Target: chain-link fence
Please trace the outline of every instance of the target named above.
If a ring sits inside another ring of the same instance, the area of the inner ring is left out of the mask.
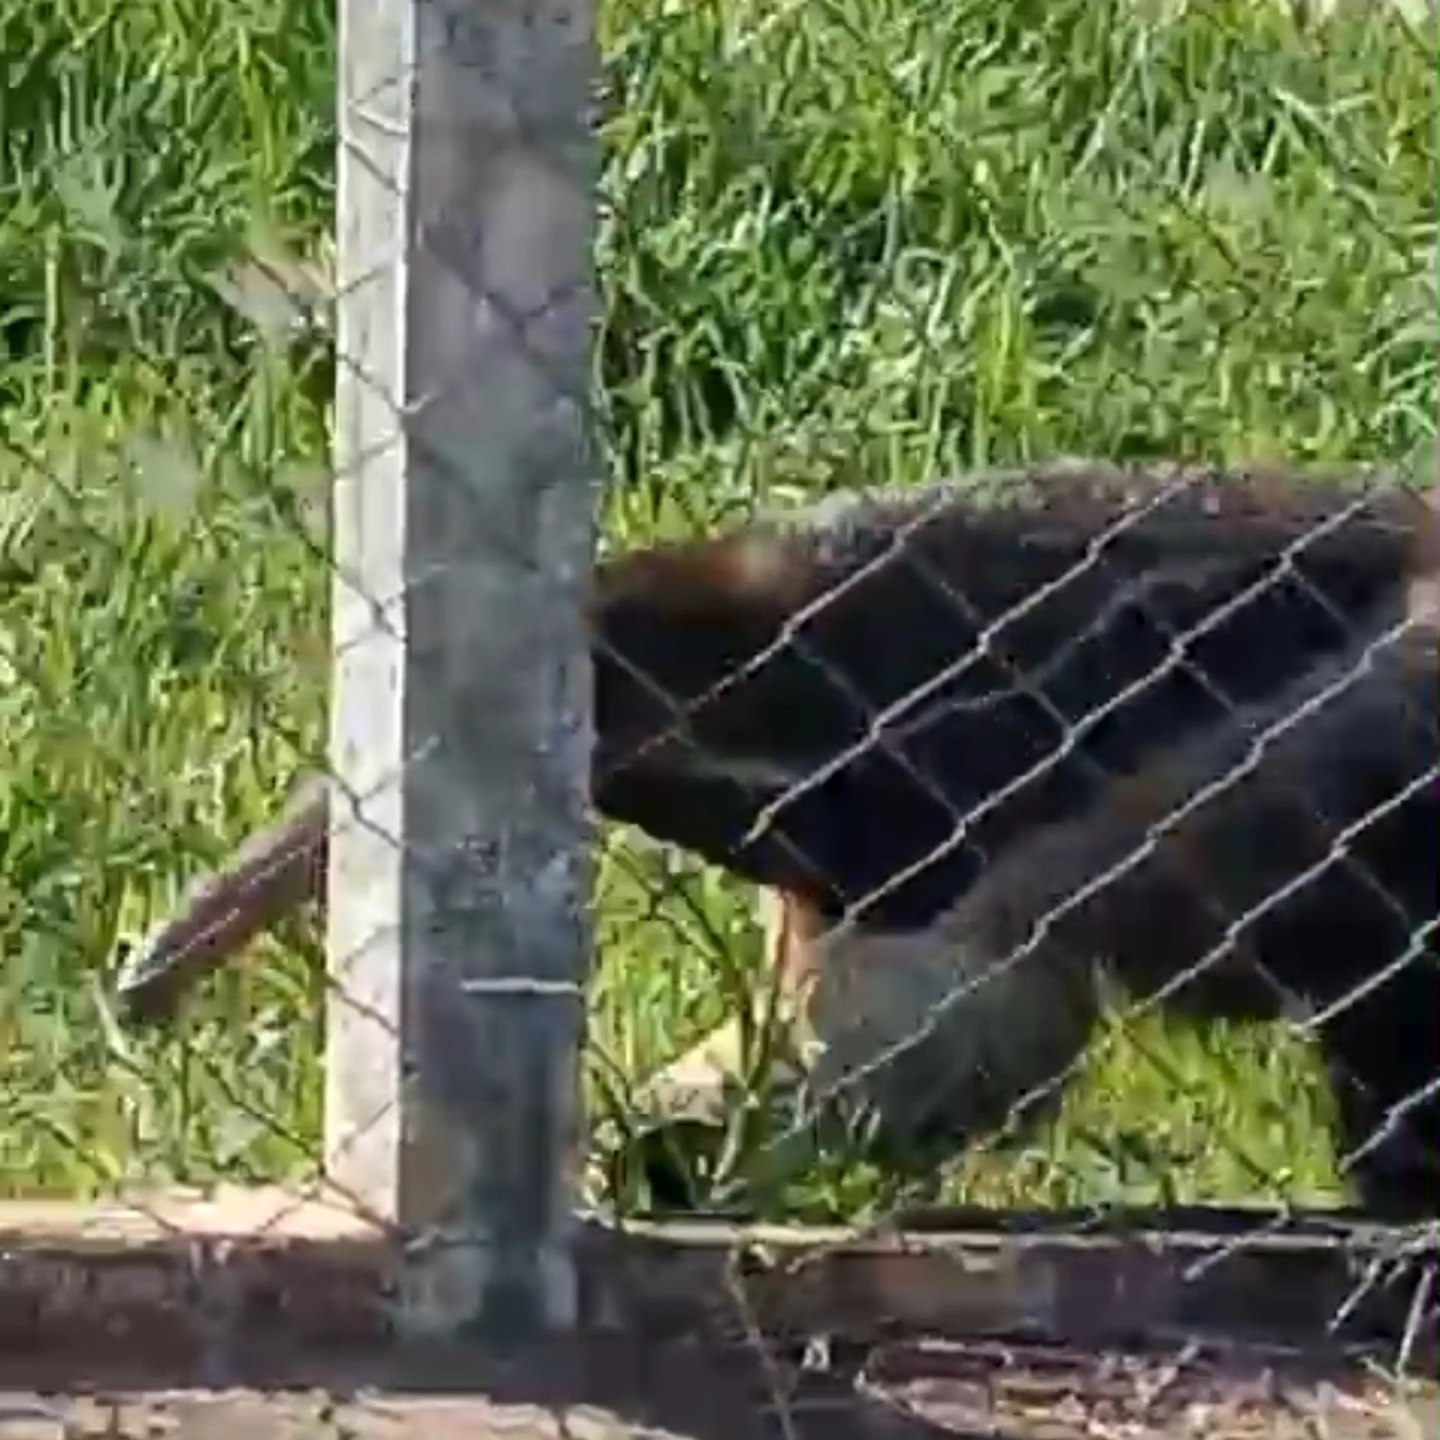
[[[589,10],[546,0],[504,8],[266,0],[74,4],[7,11],[0,580],[6,1191],[67,1199],[279,1182],[294,1201],[242,1213],[255,1232],[324,1204],[408,1239],[400,1314],[420,1329],[466,1316],[574,1318],[573,1211],[720,1226],[814,1225],[795,1263],[725,1271],[740,1336],[761,1349],[775,1406],[795,1375],[837,1368],[762,1343],[777,1312],[814,1332],[829,1262],[893,1230],[1029,1236],[1049,1258],[984,1305],[951,1276],[948,1240],[874,1292],[909,1330],[1010,1329],[1043,1314],[1068,1334],[1185,1328],[1186,1303],[1285,1332],[1286,1303],[1263,1293],[1307,1211],[1351,1278],[1318,1286],[1338,1334],[1383,1291],[1388,1338],[1408,1357],[1431,1331],[1440,1094],[1435,564],[1435,13],[1379,6],[908,3],[610,4],[599,13],[598,106]],[[1072,1270],[1120,1225],[1147,1234],[1161,1271]],[[932,1362],[999,1419],[995,1355]]]

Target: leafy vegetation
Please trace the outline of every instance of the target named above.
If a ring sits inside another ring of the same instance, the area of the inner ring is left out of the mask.
[[[689,0],[610,0],[603,14],[606,117],[598,252],[603,296],[596,379],[609,473],[607,545],[708,529],[828,491],[1052,454],[1394,459],[1428,456],[1436,438],[1436,31],[1375,4],[1346,4],[1323,23],[1261,0]],[[106,996],[118,949],[255,825],[321,753],[326,653],[325,474],[334,361],[326,310],[294,302],[323,288],[333,234],[334,24],[327,0],[3,0],[0,111],[0,819],[0,1192],[90,1193],[128,1182],[294,1175],[313,1162],[320,1110],[314,941],[297,925],[215,983],[175,1035],[137,1038],[117,1025]],[[1322,1088],[1304,1048],[1250,1031],[1193,1033],[1151,1022],[1102,1045],[1058,1121],[1023,1153],[955,1163],[945,1190],[970,1198],[1057,1201],[1329,1194],[1335,1185]],[[721,877],[618,835],[603,857],[594,1020],[597,1186],[620,1204],[645,1199],[628,1157],[633,1085],[727,1014],[759,962],[749,897]],[[829,1156],[762,1198],[766,1207],[811,1215],[863,1213],[894,1200],[897,1182],[870,1164]],[[741,1108],[722,1175],[745,1175],[764,1141],[764,1118]]]

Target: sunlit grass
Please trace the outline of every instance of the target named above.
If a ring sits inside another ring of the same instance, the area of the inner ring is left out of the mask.
[[[604,304],[596,371],[609,475],[607,545],[705,529],[830,490],[1069,451],[1131,456],[1405,458],[1435,441],[1435,36],[1376,5],[1350,5],[1319,27],[1276,5],[1085,0],[1000,5],[972,0],[613,0],[605,12],[607,129],[599,250]],[[302,929],[257,946],[246,968],[219,978],[176,1036],[139,1038],[118,1028],[105,1000],[118,946],[276,807],[286,784],[321,753],[325,670],[324,480],[333,367],[326,315],[276,307],[256,273],[326,266],[332,228],[333,24],[324,0],[7,0],[0,22],[9,74],[0,103],[0,996],[6,1123],[0,1136],[0,1191],[83,1193],[129,1181],[294,1174],[312,1161],[318,1125],[317,994]],[[1194,1033],[1157,1022],[1098,1051],[1058,1122],[1015,1154],[956,1162],[945,1193],[984,1200],[1228,1198],[1268,1192],[1267,1176],[1298,1197],[1334,1189],[1322,1086],[1304,1051],[1249,1032]],[[602,867],[593,1100],[600,1146],[613,1160],[635,1085],[727,1013],[759,963],[750,896],[722,878],[624,841]],[[827,1156],[764,1201],[803,1214],[862,1213],[894,1199],[893,1182],[865,1163]],[[742,1174],[765,1126],[751,1119],[732,1168]]]

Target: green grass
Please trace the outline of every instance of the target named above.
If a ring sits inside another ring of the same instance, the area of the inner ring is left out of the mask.
[[[1381,4],[1351,4],[1325,26],[1304,25],[1279,4],[1143,0],[611,0],[603,16],[608,117],[599,250],[604,308],[597,374],[609,472],[608,544],[697,531],[830,490],[1057,453],[1405,460],[1435,444],[1436,28],[1411,29]],[[321,753],[325,670],[324,476],[333,367],[325,315],[286,314],[265,298],[260,266],[326,264],[332,227],[333,27],[327,0],[0,0],[7,79],[0,97],[0,866],[0,1193],[90,1193],[128,1182],[295,1175],[312,1162],[318,1125],[317,1000],[302,930],[265,942],[166,1038],[123,1033],[105,999],[118,948],[275,807],[282,788]],[[979,1200],[1212,1199],[1334,1191],[1323,1090],[1304,1050],[1253,1031],[1195,1033],[1153,1021],[1102,1044],[1058,1120],[1022,1150],[952,1164],[945,1193]],[[597,1183],[621,1204],[641,1199],[623,1119],[632,1085],[719,1020],[759,958],[748,896],[720,878],[619,836],[604,861],[595,1012]],[[865,1162],[825,1155],[762,1202],[797,1214],[865,1213],[894,1201],[898,1182]],[[724,1175],[744,1174],[765,1122],[745,1112]]]

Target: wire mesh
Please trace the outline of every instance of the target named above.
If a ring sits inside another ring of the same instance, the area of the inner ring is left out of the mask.
[[[1249,1206],[1272,1232],[1312,1206],[1397,1225],[1403,1350],[1433,1321],[1437,1071],[1435,608],[1436,514],[1425,498],[1435,455],[1434,13],[1375,7],[907,4],[867,0],[684,8],[621,0],[602,11],[599,317],[592,401],[564,359],[590,315],[586,288],[527,292],[523,213],[595,203],[574,134],[543,129],[544,94],[580,83],[542,5],[504,38],[444,8],[434,34],[489,78],[474,110],[513,126],[544,160],[465,228],[426,233],[477,341],[454,392],[380,396],[456,495],[436,563],[487,570],[503,624],[535,602],[533,537],[475,489],[465,427],[594,405],[606,478],[587,634],[594,668],[595,897],[579,1204],[602,1211],[886,1227],[923,1208],[1069,1211],[1091,1226],[1130,1207]],[[334,384],[385,389],[336,335],[335,28],[330,4],[268,0],[249,8],[131,4],[8,11],[5,116],[0,647],[8,760],[0,768],[0,929],[8,962],[4,1188],[28,1197],[280,1179],[303,1201],[321,1184],[325,970],[320,928],[332,807],[374,827],[370,801],[328,775]],[[471,905],[484,873],[520,902],[550,861],[539,827],[516,855],[406,854],[407,872]],[[541,532],[545,492],[575,468],[565,419],[520,447]],[[362,605],[387,630],[435,577],[412,573]],[[457,680],[475,716],[493,715],[510,676]],[[519,989],[570,996],[571,977],[511,970]],[[569,744],[492,729],[492,748]],[[1394,1275],[1361,1275],[1351,1309]]]

